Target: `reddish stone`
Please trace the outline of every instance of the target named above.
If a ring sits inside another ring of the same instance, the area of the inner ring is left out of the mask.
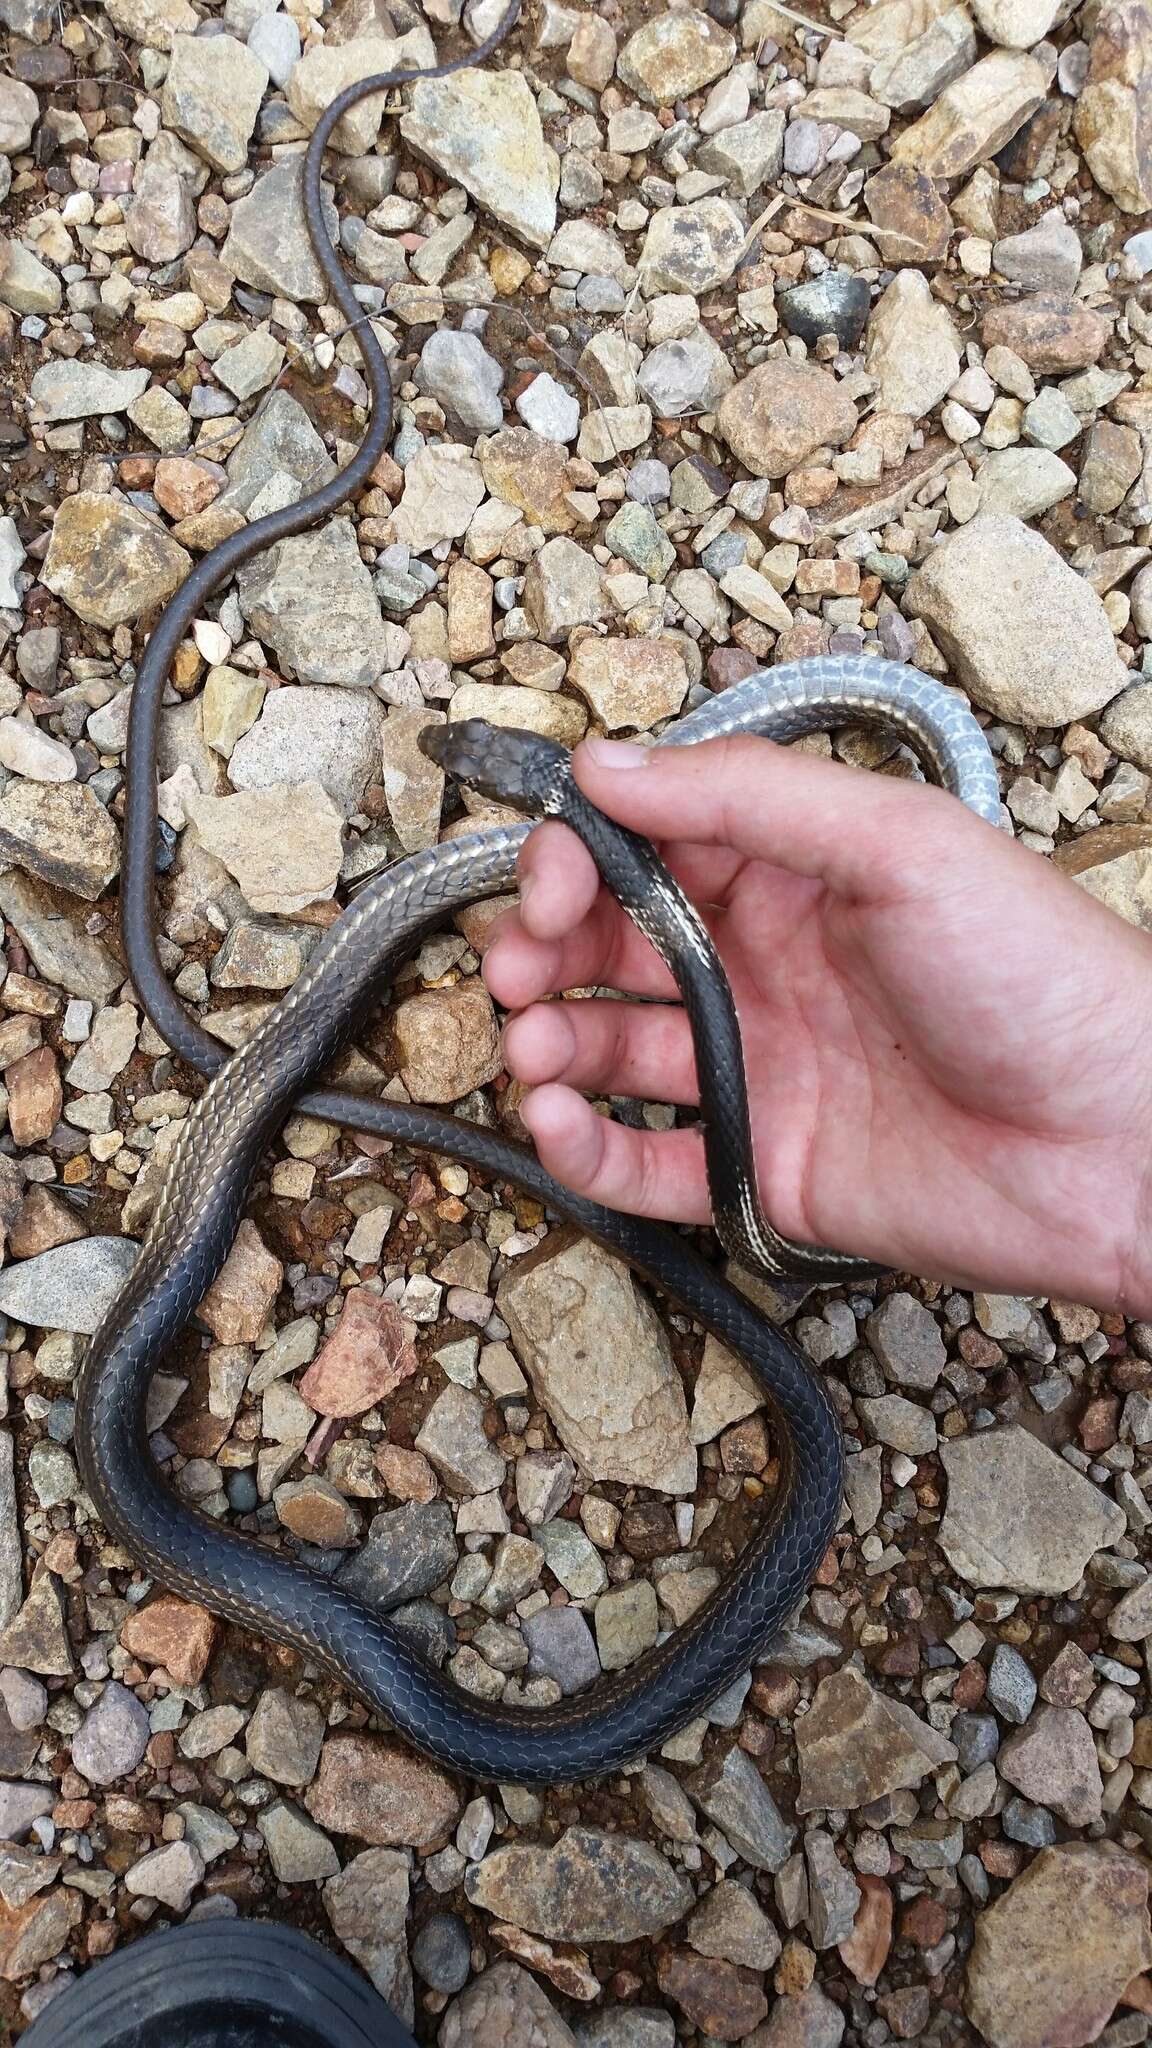
[[[388,1493],[398,1500],[426,1503],[435,1499],[439,1489],[434,1471],[422,1454],[391,1443],[378,1445],[373,1454],[373,1460]]]
[[[203,464],[185,457],[164,457],[156,463],[153,485],[154,495],[164,511],[177,520],[192,516],[206,509],[221,492],[223,478]]]
[[[247,1218],[240,1225],[231,1253],[200,1304],[199,1315],[220,1344],[253,1344],[260,1335],[277,1296],[283,1277],[283,1266],[265,1246],[255,1225]]]
[[[856,1881],[862,1895],[851,1934],[839,1946],[839,1957],[857,1983],[867,1986],[875,1984],[887,1960],[892,1940],[893,1904],[891,1890],[881,1877],[857,1873]]]
[[[1078,1432],[1083,1449],[1089,1453],[1097,1453],[1109,1448],[1116,1442],[1120,1407],[1119,1397],[1112,1395],[1100,1395],[1088,1402],[1078,1425]]]
[[[11,1228],[8,1243],[13,1256],[22,1259],[82,1238],[87,1234],[83,1223],[72,1208],[44,1185],[34,1183],[24,1197]]]
[[[9,1126],[13,1140],[20,1147],[31,1146],[48,1138],[60,1117],[63,1104],[63,1091],[54,1054],[50,1047],[42,1046],[16,1060],[4,1070],[4,1080],[9,1093]]]
[[[1022,1848],[1005,1840],[989,1839],[981,1844],[978,1851],[982,1863],[989,1876],[1001,1879],[1012,1879],[1019,1873],[1024,1860]]]
[[[948,1915],[939,1901],[927,1895],[923,1895],[912,1902],[903,1913],[900,1924],[900,1935],[922,1949],[932,1949],[943,1939],[948,1927]]]
[[[299,1391],[315,1412],[331,1417],[349,1418],[361,1415],[394,1392],[397,1386],[417,1369],[417,1353],[406,1337],[403,1320],[396,1305],[365,1288],[352,1288],[345,1297],[337,1326],[299,1383]]]
[[[952,1698],[957,1707],[971,1709],[978,1705],[985,1695],[988,1676],[978,1661],[973,1660],[962,1667],[953,1689]]]
[[[662,1953],[657,1964],[657,1980],[662,1991],[679,2005],[693,2026],[706,2035],[723,2042],[740,2041],[765,2018],[768,2009],[759,1974],[721,1960],[705,1958],[688,1951]]]
[[[147,1664],[163,1666],[177,1684],[196,1685],[203,1679],[216,1641],[218,1624],[214,1616],[201,1606],[167,1595],[163,1595],[128,1617],[121,1630],[120,1641],[124,1648]]]

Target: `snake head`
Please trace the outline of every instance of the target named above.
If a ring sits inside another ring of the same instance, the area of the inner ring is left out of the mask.
[[[489,799],[538,816],[555,809],[562,789],[570,779],[570,756],[566,749],[539,734],[514,728],[497,727],[482,719],[470,719],[425,727],[417,737],[421,750],[445,770]]]

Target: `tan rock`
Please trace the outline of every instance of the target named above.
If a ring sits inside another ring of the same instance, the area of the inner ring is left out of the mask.
[[[1152,933],[1152,848],[1140,846],[1077,873],[1073,877],[1086,892],[1140,930]]]
[[[947,1509],[939,1533],[939,1542],[954,1569],[972,1586],[1051,1594],[1065,1593],[1079,1580],[1091,1555],[1115,1541],[1125,1528],[1124,1511],[1021,1426],[1012,1424],[942,1444],[940,1456],[948,1477]]]
[[[403,495],[393,517],[396,538],[420,554],[444,540],[462,537],[486,492],[482,469],[469,450],[451,442],[427,445],[405,466]]]
[[[411,853],[434,845],[439,835],[444,786],[444,771],[419,748],[419,733],[434,724],[444,724],[444,714],[430,709],[398,708],[391,711],[383,731],[381,776],[393,825],[403,848]]]
[[[286,87],[287,101],[303,127],[310,132],[331,102],[347,87],[365,78],[395,69],[421,69],[437,61],[429,32],[422,25],[398,39],[380,35],[357,36],[343,44],[313,43],[291,70]],[[366,96],[342,116],[331,133],[330,147],[353,156],[365,155],[374,147],[387,102],[386,92]]]
[[[992,2048],[1077,2048],[1098,2038],[1126,1986],[1152,1962],[1147,1902],[1148,1865],[1107,1842],[1081,1842],[1043,1849],[996,1903],[978,1916],[968,1969],[965,2003],[970,2018]]]
[[[1061,13],[1060,0],[972,0],[972,9],[979,27],[989,40],[1003,47],[1020,50],[1030,50],[1047,36]]]
[[[400,122],[402,138],[451,180],[464,186],[483,210],[493,215],[533,248],[545,248],[555,229],[559,164],[554,150],[544,141],[538,105],[526,80],[517,70],[473,69],[439,80],[422,81],[412,89],[410,108]]]
[[[1152,4],[1147,0],[1119,0],[1119,4],[1103,8],[1097,16],[1092,40],[1088,80],[1076,104],[1074,130],[1096,183],[1126,212],[1140,213],[1152,208]]]
[[[337,1834],[349,1835],[378,1846],[432,1847],[447,1837],[460,1812],[460,1798],[448,1777],[436,1767],[415,1756],[404,1744],[353,1733],[330,1736],[324,1746],[316,1778],[304,1801],[317,1824]]]
[[[289,915],[312,902],[329,899],[334,893],[343,855],[343,821],[341,813],[318,782],[278,783],[224,797],[201,796],[188,801],[187,809],[202,845],[227,867],[253,910]]]
[[[452,563],[447,580],[448,612],[448,635],[451,658],[454,663],[465,663],[485,657],[496,651],[493,627],[493,583],[484,569],[464,559]]]
[[[756,475],[777,480],[808,460],[820,446],[842,446],[858,424],[855,404],[840,389],[833,375],[815,365],[782,359],[762,363],[741,380],[724,396],[717,415],[719,432],[740,461]]]
[[[654,105],[671,106],[678,100],[689,98],[729,69],[737,52],[733,37],[708,15],[693,9],[657,13],[635,31],[618,55],[617,66],[618,76],[633,91]]]
[[[548,541],[533,558],[524,580],[522,602],[531,627],[544,642],[563,639],[574,627],[596,624],[603,615],[605,606],[599,566],[591,554],[569,539],[559,536]]]
[[[918,419],[931,411],[943,398],[960,373],[959,339],[947,308],[933,297],[927,280],[919,270],[909,269],[899,272],[873,310],[867,330],[866,356],[868,371],[877,381],[875,403],[877,410]]]
[[[1010,348],[1033,372],[1062,375],[1097,362],[1112,332],[1108,320],[1081,301],[1064,299],[1048,294],[1037,293],[990,308],[984,315],[980,334],[986,349],[998,345]]]
[[[510,1327],[517,1354],[565,1447],[590,1477],[644,1485],[671,1493],[691,1493],[696,1477],[696,1454],[689,1440],[683,1387],[673,1365],[664,1328],[624,1265],[584,1239],[526,1267],[521,1261],[500,1285],[497,1297],[500,1312]]]
[[[687,671],[682,653],[669,639],[586,638],[573,649],[568,680],[585,696],[602,724],[611,731],[626,727],[645,729],[679,711],[688,687]]]
[[[87,623],[109,629],[157,609],[171,597],[192,566],[192,557],[168,535],[163,527],[120,498],[81,491],[60,501],[41,578],[45,585]]]
[[[952,217],[935,183],[913,164],[888,162],[865,183],[863,198],[873,225],[874,238],[885,262],[892,264],[938,263],[945,261],[953,228]]]
[[[392,1020],[401,1078],[414,1101],[429,1103],[450,1103],[491,1081],[501,1071],[502,1061],[497,1021],[493,1004],[482,982],[476,977],[447,988],[425,990],[398,1005]]]
[[[820,1681],[810,1711],[796,1722],[800,1777],[797,1813],[835,1809],[852,1810],[902,1788],[917,1787],[928,1774],[956,1757],[954,1746],[902,1703],[876,1692],[859,1671],[849,1665]]]
[[[996,49],[945,89],[930,111],[900,135],[892,149],[893,160],[910,163],[933,180],[964,176],[1004,147],[1042,103],[1047,88],[1044,70],[1031,56]]]
[[[588,719],[583,707],[571,699],[552,692],[514,685],[467,683],[458,688],[451,701],[452,721],[479,718],[496,725],[534,731],[570,747],[575,746],[586,730]]]
[[[267,1249],[254,1223],[246,1218],[241,1223],[232,1249],[200,1305],[198,1315],[222,1344],[253,1344],[263,1331],[283,1280],[283,1264]]]
[[[219,1632],[219,1623],[205,1608],[169,1595],[160,1595],[146,1606],[132,1611],[121,1628],[120,1641],[123,1648],[149,1665],[161,1665],[178,1685],[196,1686],[203,1679]]]
[[[567,500],[572,487],[569,477],[569,457],[566,448],[523,427],[509,427],[479,444],[478,457],[485,485],[492,496],[520,509],[530,524],[540,526],[546,534],[566,534],[577,524],[576,515]]]
[[[657,1934],[683,1916],[693,1902],[691,1888],[655,1846],[626,1834],[585,1827],[570,1827],[553,1846],[529,1841],[496,1847],[466,1875],[469,1902],[531,1932],[562,1941],[627,1941]]]

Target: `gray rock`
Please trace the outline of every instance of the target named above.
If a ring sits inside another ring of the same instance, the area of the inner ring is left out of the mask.
[[[1052,210],[1027,230],[995,242],[993,249],[993,264],[1001,276],[1020,285],[1027,291],[1049,292],[1071,299],[1078,282],[1084,254],[1077,233],[1058,210]]]
[[[298,1787],[308,1785],[315,1774],[326,1726],[324,1715],[315,1704],[284,1689],[269,1687],[261,1693],[245,1733],[246,1753],[254,1768],[275,1783]]]
[[[498,431],[503,421],[503,407],[500,395],[504,381],[504,367],[486,351],[478,334],[445,327],[433,331],[424,345],[415,372],[415,383],[476,435]]]
[[[512,1960],[502,1959],[481,1973],[445,2012],[438,2036],[439,2048],[483,2048],[490,2042],[493,2048],[521,2048],[574,2048],[574,2037],[534,1978]]]
[[[136,172],[133,192],[124,199],[127,241],[133,252],[149,263],[164,264],[176,261],[192,246],[197,230],[195,195],[189,182],[174,165],[152,149]]]
[[[281,87],[285,85],[301,53],[300,31],[294,18],[282,10],[262,15],[255,21],[247,35],[247,48],[266,68],[273,83]]]
[[[851,1933],[861,1896],[859,1887],[849,1871],[840,1861],[831,1835],[823,1830],[814,1830],[804,1837],[804,1854],[808,1880],[808,1907],[807,1922],[815,1948],[821,1950],[836,1946]]]
[[[1004,1718],[1018,1724],[1026,1722],[1036,1700],[1037,1682],[1028,1664],[1017,1650],[1004,1643],[997,1645],[988,1674],[987,1697],[990,1705]]]
[[[39,104],[35,92],[27,85],[7,74],[0,77],[0,154],[7,156],[19,156],[29,149],[40,112]]]
[[[439,1396],[427,1414],[414,1445],[430,1460],[451,1492],[460,1495],[489,1492],[504,1481],[505,1459],[488,1440],[483,1427],[484,1403],[474,1392],[451,1383]]]
[[[720,1829],[738,1855],[758,1869],[776,1872],[782,1867],[789,1854],[796,1830],[784,1820],[769,1790],[751,1758],[742,1749],[731,1747],[720,1762],[708,1763],[689,1780],[687,1788],[699,1809]]]
[[[384,1614],[404,1603],[431,1593],[451,1575],[459,1559],[451,1509],[443,1502],[411,1503],[375,1515],[362,1548],[338,1568],[337,1583]]]
[[[657,1599],[651,1581],[639,1579],[607,1591],[597,1602],[594,1617],[598,1653],[603,1670],[609,1671],[626,1668],[655,1644],[659,1624]]]
[[[145,1855],[124,1874],[125,1889],[132,1895],[157,1900],[178,1914],[186,1913],[193,1892],[205,1873],[203,1859],[190,1841],[180,1839],[155,1849]]]
[[[328,482],[336,468],[304,408],[285,390],[272,391],[243,434],[227,462],[228,485],[218,502],[245,514],[271,478],[293,480],[299,487],[296,498]]]
[[[779,1957],[782,1945],[778,1933],[748,1888],[732,1880],[718,1882],[704,1897],[689,1921],[686,1931],[687,1940],[698,1953],[730,1962],[738,1966],[756,1970],[771,1969]]]
[[[779,293],[776,303],[780,318],[786,328],[812,345],[825,333],[834,333],[843,349],[851,349],[856,345],[867,323],[871,307],[870,287],[865,279],[849,271],[829,270],[818,277]]]
[[[547,372],[540,372],[515,401],[515,411],[529,429],[545,438],[567,445],[576,438],[580,426],[581,412],[579,400]]]
[[[471,1967],[471,1938],[467,1925],[454,1913],[436,1913],[426,1920],[412,1943],[411,1962],[417,1975],[434,1990],[444,1994],[451,1994],[460,1990],[467,1981]]]
[[[859,1413],[873,1437],[882,1444],[913,1457],[928,1454],[936,1448],[937,1434],[935,1419],[930,1410],[895,1394],[870,1398],[858,1398],[856,1405]]]
[[[713,196],[688,205],[663,207],[652,215],[639,261],[644,291],[649,295],[664,291],[702,294],[725,282],[734,272],[744,240],[745,224],[731,203]]]
[[[303,163],[301,155],[292,154],[273,164],[257,181],[251,191],[232,205],[228,236],[221,253],[223,260],[245,284],[295,302],[321,304],[329,291],[306,234],[301,234],[302,202],[300,187]],[[322,188],[326,221],[334,241],[339,238],[339,221],[329,185]]]
[[[242,401],[252,397],[272,383],[279,374],[285,359],[285,348],[268,330],[263,328],[252,331],[215,358],[214,373],[217,380]]]
[[[301,686],[270,691],[257,722],[237,741],[229,760],[229,777],[236,790],[267,789],[277,784],[318,781],[346,817],[358,810],[368,781],[379,779],[385,708],[374,696],[345,689]],[[316,651],[313,662],[319,667],[324,657]],[[302,630],[294,618],[291,631]]]
[[[580,1692],[601,1676],[601,1665],[594,1638],[585,1618],[578,1608],[569,1605],[548,1608],[523,1620],[523,1634],[530,1651],[529,1676],[544,1675],[555,1679],[565,1697]]]
[[[993,1715],[966,1711],[955,1714],[951,1728],[951,1736],[957,1750],[957,1760],[962,1771],[969,1774],[994,1759],[999,1748],[1000,1734],[998,1725]]]
[[[75,1769],[95,1785],[107,1785],[131,1772],[141,1761],[152,1732],[147,1711],[133,1693],[116,1680],[109,1680],[72,1740],[72,1758]]]
[[[536,102],[524,77],[516,71],[468,70],[444,79],[420,81],[412,90],[410,109],[401,119],[401,134],[410,147],[433,163],[449,180],[463,185],[480,206],[533,247],[544,249],[555,231],[559,163],[553,150],[545,143]]]
[[[0,1629],[6,1628],[20,1608],[22,1599],[22,1542],[15,1484],[13,1439],[9,1431],[0,1429]]]
[[[227,35],[200,37],[177,35],[172,40],[170,61],[161,94],[164,123],[219,171],[232,172],[245,168],[248,146],[268,81],[266,66],[242,43]]]
[[[0,1841],[18,1841],[28,1833],[34,1821],[49,1813],[57,1800],[57,1787],[53,1784],[24,1783],[0,1779]]]
[[[638,1838],[594,1828],[570,1827],[552,1847],[523,1841],[495,1850],[466,1874],[465,1889],[470,1902],[528,1931],[561,1941],[628,1941],[661,1932],[690,1909],[692,1889],[658,1850]]]
[[[363,1851],[324,1884],[323,1901],[332,1929],[342,1945],[363,1968],[388,2006],[407,2024],[414,2018],[413,1988],[405,1938],[405,1926],[409,1897],[409,1859],[403,1852],[387,1847],[373,1847]]]
[[[725,179],[736,195],[747,198],[758,192],[765,183],[778,177],[782,166],[785,134],[785,114],[779,109],[770,109],[725,128],[705,142],[697,152],[694,161],[696,168]]]
[[[241,610],[252,631],[274,647],[282,662],[303,681],[368,688],[385,667],[388,644],[370,573],[361,559],[350,520],[338,517],[319,530],[289,538],[242,567],[237,581]]]
[[[13,778],[0,799],[0,859],[14,862],[27,874],[95,903],[120,869],[119,834],[108,813],[87,783],[36,781]]]
[[[287,1884],[314,1883],[336,1876],[340,1869],[339,1857],[327,1834],[289,1801],[278,1801],[259,1812],[257,1825],[265,1842],[274,1873],[279,1882]]]
[[[626,501],[604,528],[604,543],[654,582],[661,583],[676,560],[675,549],[647,504]]]
[[[1013,447],[989,453],[982,464],[977,480],[981,514],[1013,517],[1033,519],[1069,495],[1076,489],[1076,473],[1051,450],[1039,447]]]
[[[135,1265],[139,1247],[133,1239],[97,1235],[56,1247],[0,1271],[0,1311],[15,1319],[42,1328],[92,1335]]]
[[[711,410],[735,381],[735,375],[725,353],[702,326],[692,335],[662,343],[648,354],[638,374],[638,387],[659,417],[678,417],[686,413]]]
[[[58,311],[62,300],[62,289],[59,277],[19,240],[14,239],[7,243],[5,260],[0,270],[0,303],[23,315],[44,317]],[[6,159],[1,160],[11,181]],[[0,184],[5,181],[0,173]]]
[[[1050,1594],[1066,1592],[1078,1582],[1090,1557],[1125,1533],[1125,1511],[1019,1425],[1007,1425],[942,1444],[939,1454],[949,1479],[947,1508],[939,1533],[940,1543],[953,1566],[971,1586]]]
[[[865,1323],[865,1333],[870,1346],[882,1365],[889,1381],[928,1393],[935,1388],[946,1363],[946,1349],[937,1324],[929,1310],[910,1293],[899,1291],[887,1296]]]
[[[676,2048],[676,2029],[671,2013],[655,2008],[634,2006],[617,2008],[593,2014],[585,2020],[576,2022],[574,2032],[579,2048]]]
[[[26,559],[26,553],[14,520],[9,515],[0,519],[0,608],[21,610],[23,602],[23,594],[18,575]]]
[[[41,43],[48,41],[57,17],[54,0],[0,0],[0,23],[14,35],[25,40]]]
[[[148,368],[114,370],[95,362],[58,360],[44,363],[31,380],[30,394],[37,409],[46,421],[71,420],[121,412],[142,395],[150,380]]]

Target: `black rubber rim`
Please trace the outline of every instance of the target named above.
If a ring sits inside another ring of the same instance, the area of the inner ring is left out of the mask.
[[[59,1995],[21,2037],[21,2048],[217,2048],[328,2048],[415,2048],[412,2036],[365,1981],[351,1967],[296,1929],[261,1922],[212,1919],[145,1937],[100,1964]]]

